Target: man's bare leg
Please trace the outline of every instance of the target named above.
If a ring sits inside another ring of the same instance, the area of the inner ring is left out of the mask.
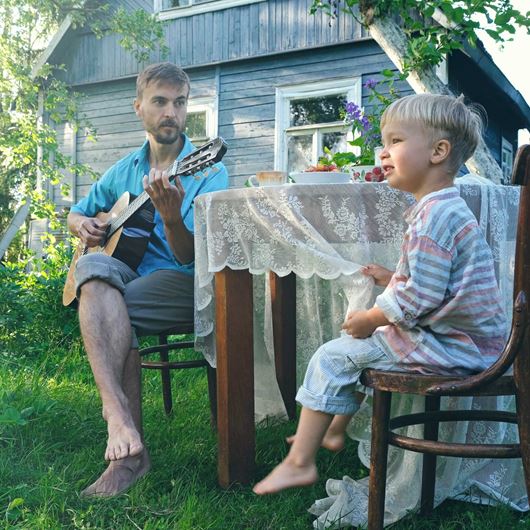
[[[142,434],[140,366],[138,350],[130,350],[131,334],[131,326],[125,303],[120,292],[102,281],[92,280],[82,286],[79,308],[79,316],[82,334],[88,357],[102,401],[103,415],[108,425],[108,439],[105,457],[110,463],[106,471],[91,485],[81,493],[86,496],[112,496],[123,492],[150,469],[149,455],[144,447]]]
[[[317,451],[332,420],[333,416],[320,411],[316,411],[302,407],[300,419],[294,441],[286,458],[265,478],[254,486],[253,491],[260,495],[274,493],[291,487],[311,485],[317,481],[318,475],[315,460]]]
[[[111,461],[103,474],[91,485],[82,492],[82,496],[107,497],[114,496],[125,491],[140,478],[150,470],[150,459],[146,448],[139,454],[134,456],[130,455],[119,460]],[[125,363],[123,374],[123,388],[129,403],[132,417],[135,425],[143,441],[141,406],[141,375],[140,360],[137,348],[130,351]]]

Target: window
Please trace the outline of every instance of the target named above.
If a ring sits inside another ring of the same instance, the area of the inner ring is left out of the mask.
[[[324,152],[324,147],[330,148],[331,152],[352,150],[348,143],[348,128],[344,126],[340,112],[345,101],[351,101],[361,104],[361,87],[360,78],[318,82],[297,86],[276,88],[276,140],[275,167],[280,170],[299,171],[317,162]]]
[[[193,143],[198,147],[217,135],[217,103],[216,99],[208,98],[193,98],[188,105],[188,109],[185,132]]]
[[[501,158],[501,167],[503,175],[503,184],[510,184],[513,166],[513,146],[506,138],[502,137]]]
[[[238,6],[256,3],[266,1],[264,0],[154,0],[154,11],[158,13],[159,19],[163,20],[184,17],[202,13],[220,10]]]

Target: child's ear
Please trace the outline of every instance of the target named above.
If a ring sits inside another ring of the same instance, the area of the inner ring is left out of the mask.
[[[440,139],[435,142],[433,146],[431,157],[431,163],[435,164],[439,164],[445,161],[448,157],[451,151],[451,145],[449,141],[445,139]]]

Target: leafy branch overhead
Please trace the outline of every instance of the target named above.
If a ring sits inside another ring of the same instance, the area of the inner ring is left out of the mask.
[[[311,14],[321,10],[335,18],[340,11],[349,14],[367,28],[375,18],[394,17],[399,23],[407,37],[407,47],[403,67],[404,73],[438,65],[446,55],[457,49],[462,49],[466,42],[475,46],[478,39],[477,31],[482,29],[495,41],[501,44],[511,40],[518,26],[524,28],[530,33],[530,4],[528,13],[523,13],[513,7],[510,0],[330,0],[314,0],[311,7]]]
[[[468,45],[476,45],[481,30],[486,31],[496,43],[501,44],[512,39],[517,27],[530,32],[530,12],[522,13],[514,8],[511,0],[312,0],[311,13],[321,10],[334,19],[341,11],[350,15],[367,28],[370,34],[401,73],[399,77],[406,79],[416,93],[431,93],[450,94],[452,90],[438,77],[434,67],[438,65],[455,50],[462,50]],[[482,138],[475,152],[466,163],[468,169],[497,183],[501,182],[503,176],[500,167]]]

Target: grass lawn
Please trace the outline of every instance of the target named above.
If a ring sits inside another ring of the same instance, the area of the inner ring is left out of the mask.
[[[69,528],[90,529],[222,529],[291,530],[312,528],[313,517],[307,511],[314,499],[326,497],[324,486],[326,477],[337,478],[347,474],[355,478],[367,475],[356,457],[356,447],[352,441],[339,456],[322,451],[319,457],[320,480],[315,486],[300,490],[291,490],[266,498],[257,498],[248,487],[236,486],[224,492],[216,484],[216,436],[210,428],[205,370],[174,371],[174,413],[167,418],[163,411],[158,373],[144,371],[144,419],[147,445],[152,458],[153,470],[126,494],[111,500],[90,501],[79,498],[78,492],[101,473],[105,465],[102,458],[106,436],[105,424],[100,415],[100,405],[88,364],[76,337],[70,344],[29,356],[4,354],[0,359],[0,527],[37,530]],[[530,529],[530,518],[506,509],[475,506],[466,503],[446,502],[428,519],[411,515],[393,527],[397,529],[460,529],[473,530]],[[257,477],[263,477],[286,453],[285,436],[293,432],[296,425],[288,423],[264,426],[257,431]]]

